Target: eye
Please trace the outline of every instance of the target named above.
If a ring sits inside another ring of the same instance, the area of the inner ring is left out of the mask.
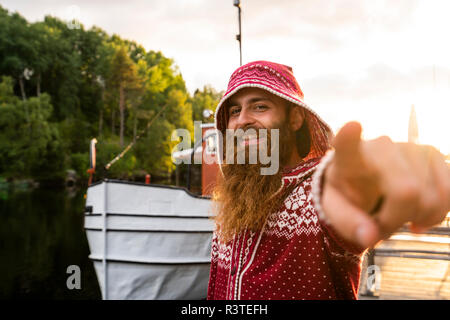
[[[229,110],[229,114],[230,116],[234,116],[238,114],[240,112],[240,108],[238,107],[231,107]]]
[[[261,111],[268,109],[269,108],[265,105],[256,105],[255,108],[256,110]]]

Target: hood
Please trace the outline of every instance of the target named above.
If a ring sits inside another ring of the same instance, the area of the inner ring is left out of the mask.
[[[330,143],[333,133],[329,125],[311,108],[304,102],[304,96],[302,91],[294,76],[292,68],[288,66],[268,61],[255,61],[244,65],[235,70],[230,78],[227,89],[220,101],[216,109],[215,116],[215,128],[224,134],[227,126],[227,119],[224,104],[228,99],[238,91],[247,87],[256,87],[267,91],[299,106],[305,110],[305,118],[311,139],[309,152],[303,160],[307,161],[314,158],[321,158],[330,147]],[[219,142],[218,147],[219,155],[222,155],[222,146]],[[219,166],[222,161],[219,156]]]

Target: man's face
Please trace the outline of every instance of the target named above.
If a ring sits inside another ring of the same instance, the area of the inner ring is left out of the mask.
[[[228,103],[227,114],[228,123],[227,124],[227,129],[245,129],[249,127],[253,127],[257,129],[264,129],[277,128],[286,118],[286,101],[278,96],[273,95],[266,91],[258,88],[244,88],[231,97]]]
[[[225,110],[227,121],[227,129],[235,130],[240,129],[245,131],[251,128],[257,131],[260,129],[280,129],[281,160],[285,163],[289,160],[290,154],[294,149],[295,140],[293,141],[294,132],[299,129],[303,122],[304,116],[300,108],[287,108],[287,101],[277,96],[259,88],[244,88],[232,96],[228,102]],[[255,136],[251,135],[244,135],[242,139],[238,139],[238,148],[247,147],[250,145],[265,143],[259,135]]]

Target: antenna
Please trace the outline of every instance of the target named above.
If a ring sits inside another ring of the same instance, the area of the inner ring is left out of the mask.
[[[241,24],[241,11],[240,0],[234,0],[232,4],[238,8],[239,32],[239,33],[240,34],[236,35],[236,40],[240,41],[239,42],[240,58],[240,66],[242,66],[242,43]]]

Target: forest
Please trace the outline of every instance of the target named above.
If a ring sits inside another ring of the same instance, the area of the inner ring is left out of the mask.
[[[79,180],[87,180],[87,170],[89,166],[89,144],[92,137],[97,139],[97,164],[96,177],[138,180],[148,173],[155,177],[172,177],[175,167],[171,159],[171,151],[178,142],[171,142],[171,132],[177,128],[189,129],[193,137],[193,120],[206,121],[201,117],[204,109],[214,110],[222,94],[209,85],[199,88],[191,95],[188,91],[181,72],[173,59],[166,57],[161,51],[146,50],[142,45],[114,34],[110,35],[96,25],[87,30],[81,23],[77,28],[56,17],[46,16],[43,21],[31,23],[19,14],[10,12],[0,6],[0,178],[4,181],[27,179],[41,183],[62,183],[69,172],[76,175]],[[131,141],[136,142],[130,150],[106,172],[105,165],[124,150]],[[147,131],[146,126],[154,119]]]

